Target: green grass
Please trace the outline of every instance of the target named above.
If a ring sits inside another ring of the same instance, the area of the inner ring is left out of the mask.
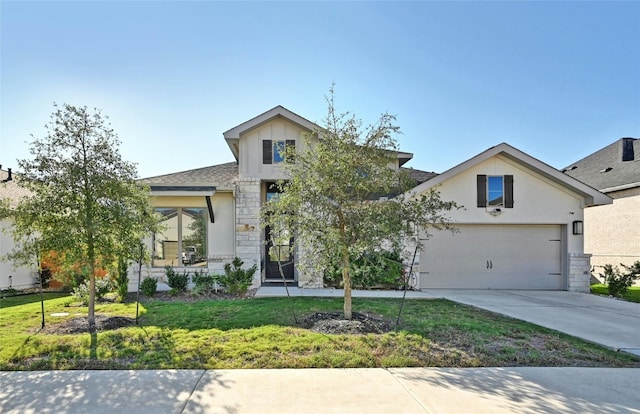
[[[632,302],[640,303],[640,286],[633,286],[628,289],[627,293],[623,297],[623,299]],[[595,294],[602,295],[609,295],[608,289],[607,285],[603,284],[595,284],[591,286],[591,292]]]
[[[92,334],[49,334],[40,331],[40,302],[24,296],[0,300],[0,370],[70,369],[257,368],[368,367],[436,366],[443,367],[514,366],[577,366],[640,367],[639,360],[541,327],[444,300],[408,300],[401,323],[397,330],[382,335],[329,335],[317,333],[297,326],[291,309],[294,304],[297,316],[326,311],[341,311],[342,299],[324,298],[271,298],[190,302],[153,300],[142,303],[140,325]],[[47,327],[78,315],[86,315],[86,308],[68,307],[70,296],[48,295],[45,305]],[[382,316],[394,322],[400,303],[398,299],[353,299],[354,311]],[[96,313],[131,317],[135,317],[135,303],[120,304],[97,304]],[[67,318],[49,316],[54,312],[70,312]]]

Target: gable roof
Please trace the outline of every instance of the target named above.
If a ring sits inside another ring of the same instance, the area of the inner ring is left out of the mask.
[[[239,140],[241,135],[258,127],[274,119],[280,118],[285,119],[296,124],[310,132],[322,130],[320,126],[295,113],[280,105],[279,105],[223,133],[224,137],[236,160],[239,160]],[[413,158],[412,153],[398,151],[397,156],[400,167]]]
[[[612,204],[612,199],[591,187],[565,174],[543,162],[505,143],[501,143],[450,169],[439,175],[433,177],[424,182],[408,192],[405,196],[410,196],[421,193],[432,187],[436,186],[476,165],[498,155],[503,156],[517,163],[570,190],[583,196],[587,206],[608,204]]]
[[[319,128],[316,124],[287,109],[280,105],[279,105],[243,123],[224,132],[223,135],[236,159],[237,161],[239,158],[239,147],[238,142],[241,135],[262,125],[276,118],[283,118],[300,126],[310,132]]]
[[[583,182],[603,192],[607,192],[636,187],[640,187],[640,139],[634,138],[622,138],[609,145],[574,163],[562,170],[566,174]]]

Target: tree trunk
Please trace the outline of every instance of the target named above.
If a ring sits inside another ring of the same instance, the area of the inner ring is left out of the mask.
[[[92,234],[89,234],[88,243],[88,257],[90,269],[89,270],[89,279],[90,283],[89,288],[88,316],[89,329],[92,333],[95,329],[95,287],[96,283],[95,278],[95,250],[93,236]]]
[[[352,319],[352,299],[351,288],[350,265],[349,254],[347,246],[344,246],[342,250],[342,272],[344,288],[344,317],[347,321]]]

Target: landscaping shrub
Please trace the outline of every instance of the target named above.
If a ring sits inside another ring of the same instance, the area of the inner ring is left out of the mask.
[[[402,260],[399,252],[389,251],[382,251],[365,254],[359,257],[355,257],[351,259],[351,269],[352,287],[357,288],[367,288],[377,287],[397,289],[403,285],[402,274]],[[338,264],[325,272],[324,279],[325,285],[329,287],[339,287],[343,286],[341,269]]]
[[[89,281],[85,281],[72,290],[72,295],[76,300],[78,302],[85,306],[87,306],[89,302]],[[96,278],[95,293],[95,297],[96,301],[102,301],[105,295],[111,291],[112,287],[111,282],[106,278]]]
[[[153,297],[155,294],[157,290],[157,281],[156,279],[151,277],[146,277],[141,283],[140,288],[143,294],[148,297]]]
[[[193,282],[194,284],[193,293],[198,294],[209,294],[216,291],[216,283],[220,276],[218,275],[210,275],[202,272],[193,274]]]
[[[173,293],[186,292],[188,286],[189,280],[189,275],[186,271],[179,273],[169,266],[165,266],[165,272],[167,279],[167,284],[171,289]]]
[[[620,271],[618,267],[610,264],[603,265],[604,272],[599,274],[605,281],[608,287],[608,291],[611,296],[618,297],[622,297],[633,284],[635,280],[640,277],[640,261],[636,261],[632,266],[626,266],[622,264],[620,265],[626,270],[624,273]]]
[[[128,292],[128,284],[129,280],[128,275],[128,261],[123,258],[119,258],[117,272],[115,273],[114,282],[118,302],[124,302],[126,296]]]
[[[257,266],[255,265],[248,269],[243,269],[242,266],[244,263],[240,258],[235,257],[230,265],[229,263],[224,265],[225,274],[219,277],[219,283],[227,292],[233,295],[238,295],[245,294],[252,282],[253,276],[257,270]]]

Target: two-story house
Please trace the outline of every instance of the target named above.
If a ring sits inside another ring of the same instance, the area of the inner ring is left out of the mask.
[[[640,139],[627,137],[612,143],[563,169],[564,173],[587,184],[612,198],[612,204],[591,207],[585,210],[585,251],[593,254],[592,265],[596,267],[596,273],[601,271],[600,266],[611,264],[617,266],[621,263],[629,265],[640,259]]]
[[[563,289],[588,291],[589,256],[584,254],[582,229],[583,209],[587,206],[611,203],[611,198],[506,144],[500,144],[441,174],[410,170],[417,186],[407,195],[418,194],[437,186],[444,200],[454,200],[465,208],[452,213],[460,232],[434,234],[429,239],[423,232],[424,246],[418,257],[418,276],[414,282],[415,288],[474,288]],[[148,178],[140,181],[150,186],[154,205],[165,220],[166,230],[155,235],[148,243],[153,253],[147,272],[161,279],[166,265],[194,272],[222,272],[223,265],[237,255],[249,266],[256,264],[259,270],[254,277],[254,286],[281,281],[277,265],[284,265],[286,278],[299,287],[313,288],[322,287],[322,275],[303,274],[296,267],[299,253],[292,245],[277,249],[265,242],[269,238],[259,219],[260,206],[277,192],[273,184],[284,177],[282,172],[283,148],[293,146],[298,151],[305,151],[303,136],[319,130],[315,124],[280,105],[225,132],[224,137],[235,159],[229,163]],[[411,153],[398,152],[396,168],[402,168],[413,157]]]

